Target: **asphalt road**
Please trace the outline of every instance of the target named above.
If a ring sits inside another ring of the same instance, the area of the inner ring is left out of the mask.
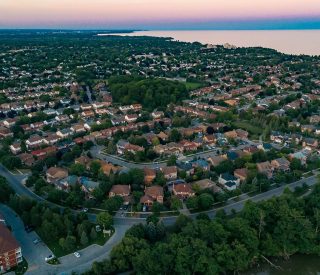
[[[129,161],[123,159],[117,156],[101,153],[101,147],[97,146],[94,146],[90,151],[93,158],[104,160],[111,163],[115,165],[118,165],[126,168],[129,169],[137,168],[142,169],[146,167],[154,169],[158,169],[167,166],[165,161],[160,162],[140,163],[136,163]],[[212,156],[217,156],[216,152],[221,149],[217,149],[213,150],[202,152],[189,156],[184,157],[183,159],[184,161],[188,161],[192,160],[196,157],[204,158],[208,158]]]

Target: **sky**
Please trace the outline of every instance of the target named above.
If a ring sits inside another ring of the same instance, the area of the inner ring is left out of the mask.
[[[320,29],[320,0],[0,0],[0,28],[32,28],[85,29],[153,29],[159,30],[164,29]]]

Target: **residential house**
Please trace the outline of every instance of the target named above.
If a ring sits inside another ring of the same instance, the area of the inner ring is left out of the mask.
[[[308,148],[312,149],[313,147],[313,149],[318,147],[319,144],[317,139],[313,138],[304,138],[302,144],[302,145],[304,148]]]
[[[79,182],[81,186],[81,189],[85,194],[87,196],[85,197],[90,199],[94,197],[91,195],[94,190],[99,187],[99,182],[96,182],[91,180],[86,177],[80,177]]]
[[[73,132],[70,128],[66,128],[64,129],[58,130],[56,133],[59,137],[63,139],[67,138],[73,134]]]
[[[152,206],[155,201],[162,204],[164,196],[163,187],[159,186],[151,186],[145,188],[145,195],[141,197],[140,202],[142,204],[148,206]]]
[[[161,111],[153,111],[151,115],[154,119],[156,119],[160,118],[164,116],[164,113]]]
[[[277,170],[285,172],[290,171],[290,163],[286,158],[282,157],[283,158],[278,158],[271,161],[271,164],[274,170]]]
[[[237,137],[244,140],[248,138],[249,133],[247,131],[240,129],[236,129],[235,132],[236,130]]]
[[[144,181],[145,185],[151,185],[151,184],[154,180],[156,177],[156,170],[154,169],[150,169],[152,168],[145,167],[144,170]]]
[[[240,184],[240,179],[237,178],[229,173],[223,173],[225,174],[220,174],[218,181],[221,186],[229,191],[235,190]]]
[[[190,161],[191,164],[193,168],[200,168],[204,171],[210,171],[210,166],[209,162],[203,159],[196,159],[198,160],[194,160]]]
[[[124,154],[126,147],[129,143],[128,141],[121,139],[117,142],[116,146],[117,148],[117,153],[121,155]]]
[[[37,160],[42,160],[49,156],[49,155],[53,155],[57,152],[57,148],[54,146],[50,146],[45,148],[32,151],[31,154],[35,157],[36,157]]]
[[[21,247],[13,235],[7,227],[2,223],[0,223],[0,273],[4,273],[15,267],[20,263],[23,261],[22,253],[21,251]]]
[[[204,190],[208,189],[213,191],[215,193],[220,193],[222,190],[217,184],[209,179],[201,179],[203,180],[196,181],[192,183],[192,186],[194,190]]]
[[[127,205],[129,202],[129,198],[131,191],[130,185],[113,185],[109,193],[109,197],[119,196],[123,198]]]
[[[4,127],[0,127],[0,138],[2,138],[13,137],[13,132],[9,129]]]
[[[169,137],[167,134],[161,131],[157,136],[159,136],[157,137],[163,141],[167,141]]]
[[[272,145],[269,143],[263,143],[261,144],[260,144],[256,147],[259,149],[265,151],[270,151],[272,149]]]
[[[46,178],[48,183],[54,183],[58,181],[67,177],[68,177],[68,170],[64,169],[65,168],[55,167],[50,167],[46,172]]]
[[[206,134],[208,135],[204,135],[203,140],[204,143],[209,146],[215,146],[216,142],[216,137],[214,135],[210,135]]]
[[[43,143],[43,138],[41,136],[37,135],[35,135],[31,136],[28,140],[27,138],[26,143],[27,148],[33,148],[41,146]]]
[[[8,128],[9,128],[15,125],[17,120],[17,118],[8,118],[3,121],[3,125]]]
[[[70,129],[71,129],[72,132],[77,133],[82,133],[86,132],[86,128],[85,128],[84,124],[79,123],[79,124],[72,125]]]
[[[20,142],[16,142],[10,145],[10,150],[13,154],[17,155],[16,154],[20,153],[22,149],[21,147],[21,143]]]
[[[247,180],[248,174],[248,169],[246,168],[239,168],[241,169],[236,169],[234,172],[234,176],[240,180],[241,182],[245,182]]]
[[[90,158],[84,155],[83,155],[79,157],[74,160],[75,164],[81,164],[88,169],[90,168],[90,165],[93,160]]]
[[[135,122],[138,118],[138,115],[134,114],[126,114],[125,117],[126,122],[131,123]]]
[[[120,170],[121,172],[121,168],[120,166],[116,166],[111,163],[108,163],[104,161],[100,160],[101,168],[104,174],[108,176],[112,173],[114,174],[119,172]]]
[[[257,163],[257,169],[259,173],[266,175],[268,179],[272,178],[273,176],[273,172],[274,168],[273,167],[269,161],[264,161],[266,162]]]
[[[225,131],[224,135],[226,138],[231,139],[236,139],[238,136],[236,131],[234,130],[226,132]]]
[[[181,183],[183,184],[173,184],[172,191],[174,195],[181,199],[186,199],[195,195],[195,192],[193,190],[191,185],[186,183]]]
[[[23,164],[28,167],[32,167],[35,163],[35,160],[33,155],[28,153],[23,153],[16,156],[21,160],[22,164]]]
[[[181,142],[180,140],[180,144],[183,146],[183,150],[186,151],[192,152],[193,151],[197,151],[198,147],[198,144],[194,142],[186,140],[182,140]]]
[[[164,167],[160,168],[160,169],[163,174],[165,178],[165,179],[170,180],[178,179],[177,178],[177,167],[175,166],[168,166]]]
[[[208,160],[211,164],[214,167],[218,166],[220,163],[226,160],[226,157],[224,156],[220,155],[218,156],[213,156],[208,158]]]
[[[51,133],[53,134],[50,134],[47,136],[43,138],[43,142],[48,145],[52,145],[56,143],[60,140],[60,137],[55,133]]]
[[[292,154],[289,155],[289,159],[292,161],[293,159],[297,159],[300,160],[301,165],[306,165],[307,161],[307,153],[306,155],[303,151],[299,151],[297,152],[296,152]]]

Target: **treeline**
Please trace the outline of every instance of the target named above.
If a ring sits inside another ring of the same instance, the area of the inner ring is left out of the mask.
[[[282,257],[287,259],[295,253],[312,254],[320,255],[319,237],[320,215],[320,185],[317,185],[311,195],[299,199],[296,194],[287,190],[281,197],[271,199],[257,204],[249,201],[241,212],[230,218],[225,216],[224,212],[218,212],[214,220],[211,220],[203,213],[194,221],[185,216],[180,216],[173,227],[164,231],[161,223],[154,221],[144,225],[136,225],[127,231],[126,235],[120,244],[113,249],[108,260],[94,263],[91,270],[85,274],[114,274],[127,271],[133,271],[137,274],[217,274],[242,271],[262,261],[272,262],[274,257]]]
[[[188,93],[185,85],[177,81],[171,81],[163,79],[146,78],[127,76],[118,76],[116,77],[111,77],[109,80],[109,87],[113,97],[114,101],[123,104],[127,104],[140,103],[146,108],[152,110],[156,108],[165,108],[168,104],[173,103],[177,103],[183,99],[187,98]]]

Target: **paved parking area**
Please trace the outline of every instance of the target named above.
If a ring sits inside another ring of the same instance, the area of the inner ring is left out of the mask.
[[[51,250],[42,242],[37,244],[32,243],[34,239],[40,239],[36,232],[33,231],[29,233],[25,231],[23,223],[17,214],[13,210],[8,207],[4,205],[0,204],[0,211],[5,219],[7,225],[11,226],[12,232],[15,237],[20,244],[21,245],[23,257],[27,260],[29,267],[28,271],[35,271],[44,267],[48,265],[44,260],[46,256],[52,254]]]

